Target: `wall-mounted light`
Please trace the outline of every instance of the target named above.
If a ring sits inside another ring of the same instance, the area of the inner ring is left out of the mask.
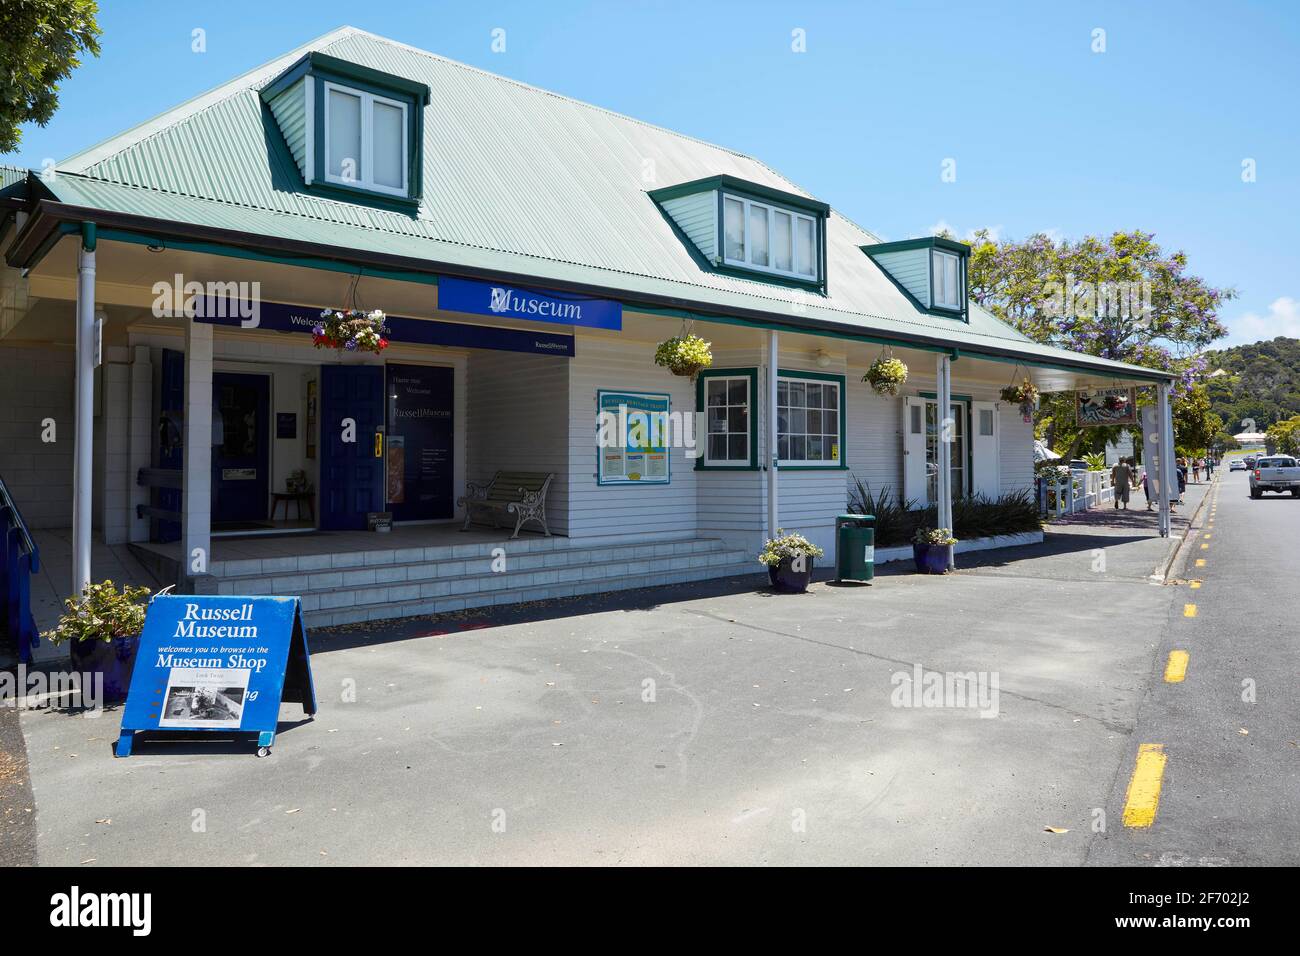
[[[828,368],[832,363],[831,356],[823,349],[818,349],[816,352],[816,363],[819,368]]]
[[[165,250],[165,246],[163,244],[153,243],[146,246],[147,250],[154,253],[159,253]]]

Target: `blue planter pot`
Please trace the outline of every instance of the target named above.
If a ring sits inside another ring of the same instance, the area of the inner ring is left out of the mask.
[[[120,637],[107,641],[97,640],[71,641],[70,652],[73,669],[89,675],[102,675],[104,701],[109,702],[124,700],[127,695],[139,644],[139,636]]]
[[[937,574],[947,573],[952,552],[952,545],[930,545],[914,543],[913,546],[915,566],[918,573]]]
[[[769,579],[775,590],[791,593],[802,593],[806,591],[811,579],[814,563],[814,558],[809,557],[804,560],[804,571],[795,571],[790,559],[783,560],[779,566],[768,566]]]

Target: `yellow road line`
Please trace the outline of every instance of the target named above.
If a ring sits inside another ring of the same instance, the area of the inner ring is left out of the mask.
[[[1188,603],[1184,607],[1184,616],[1188,618],[1193,618],[1197,616],[1197,605]]]
[[[1140,744],[1134,770],[1128,786],[1122,823],[1127,827],[1144,828],[1152,826],[1157,812],[1166,758],[1162,744]]]
[[[1203,536],[1205,540],[1209,540],[1211,537],[1211,533],[1207,533]]]
[[[1192,579],[1189,583],[1191,589],[1197,589],[1201,588],[1203,582],[1201,580]]]
[[[1202,543],[1200,547],[1203,550],[1208,550],[1209,546],[1208,544],[1204,543]]]
[[[1202,558],[1200,559],[1196,559],[1195,564],[1196,567],[1206,567],[1206,559]]]
[[[1184,681],[1186,674],[1189,658],[1189,653],[1184,650],[1172,650],[1169,655],[1164,675],[1165,682],[1172,683],[1179,683]]]

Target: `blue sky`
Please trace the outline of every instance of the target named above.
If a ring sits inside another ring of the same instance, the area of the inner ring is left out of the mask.
[[[928,234],[942,223],[960,235],[981,226],[1015,238],[1040,230],[1071,237],[1137,228],[1153,231],[1164,247],[1186,250],[1192,271],[1241,293],[1223,312],[1237,342],[1300,333],[1300,273],[1293,250],[1300,196],[1300,2],[1218,3],[913,2],[909,3],[691,2],[506,3],[225,1],[200,4],[101,1],[102,57],[88,62],[62,87],[60,110],[47,128],[26,127],[20,154],[3,159],[35,167],[72,154],[339,25],[352,24],[471,64],[753,154],[840,211],[888,240]],[[190,51],[195,28],[206,31],[206,53]],[[956,160],[956,182],[940,181],[944,159]],[[492,52],[492,30],[505,30],[505,52]],[[1256,182],[1241,181],[1245,159],[1255,160]],[[795,29],[804,30],[806,53],[791,50]],[[1093,52],[1096,29],[1105,30],[1105,52]]]

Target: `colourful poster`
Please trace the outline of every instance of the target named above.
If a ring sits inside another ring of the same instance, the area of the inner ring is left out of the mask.
[[[669,442],[672,429],[671,414],[671,397],[667,394],[600,390],[597,394],[597,439],[598,485],[667,484],[671,477]]]

